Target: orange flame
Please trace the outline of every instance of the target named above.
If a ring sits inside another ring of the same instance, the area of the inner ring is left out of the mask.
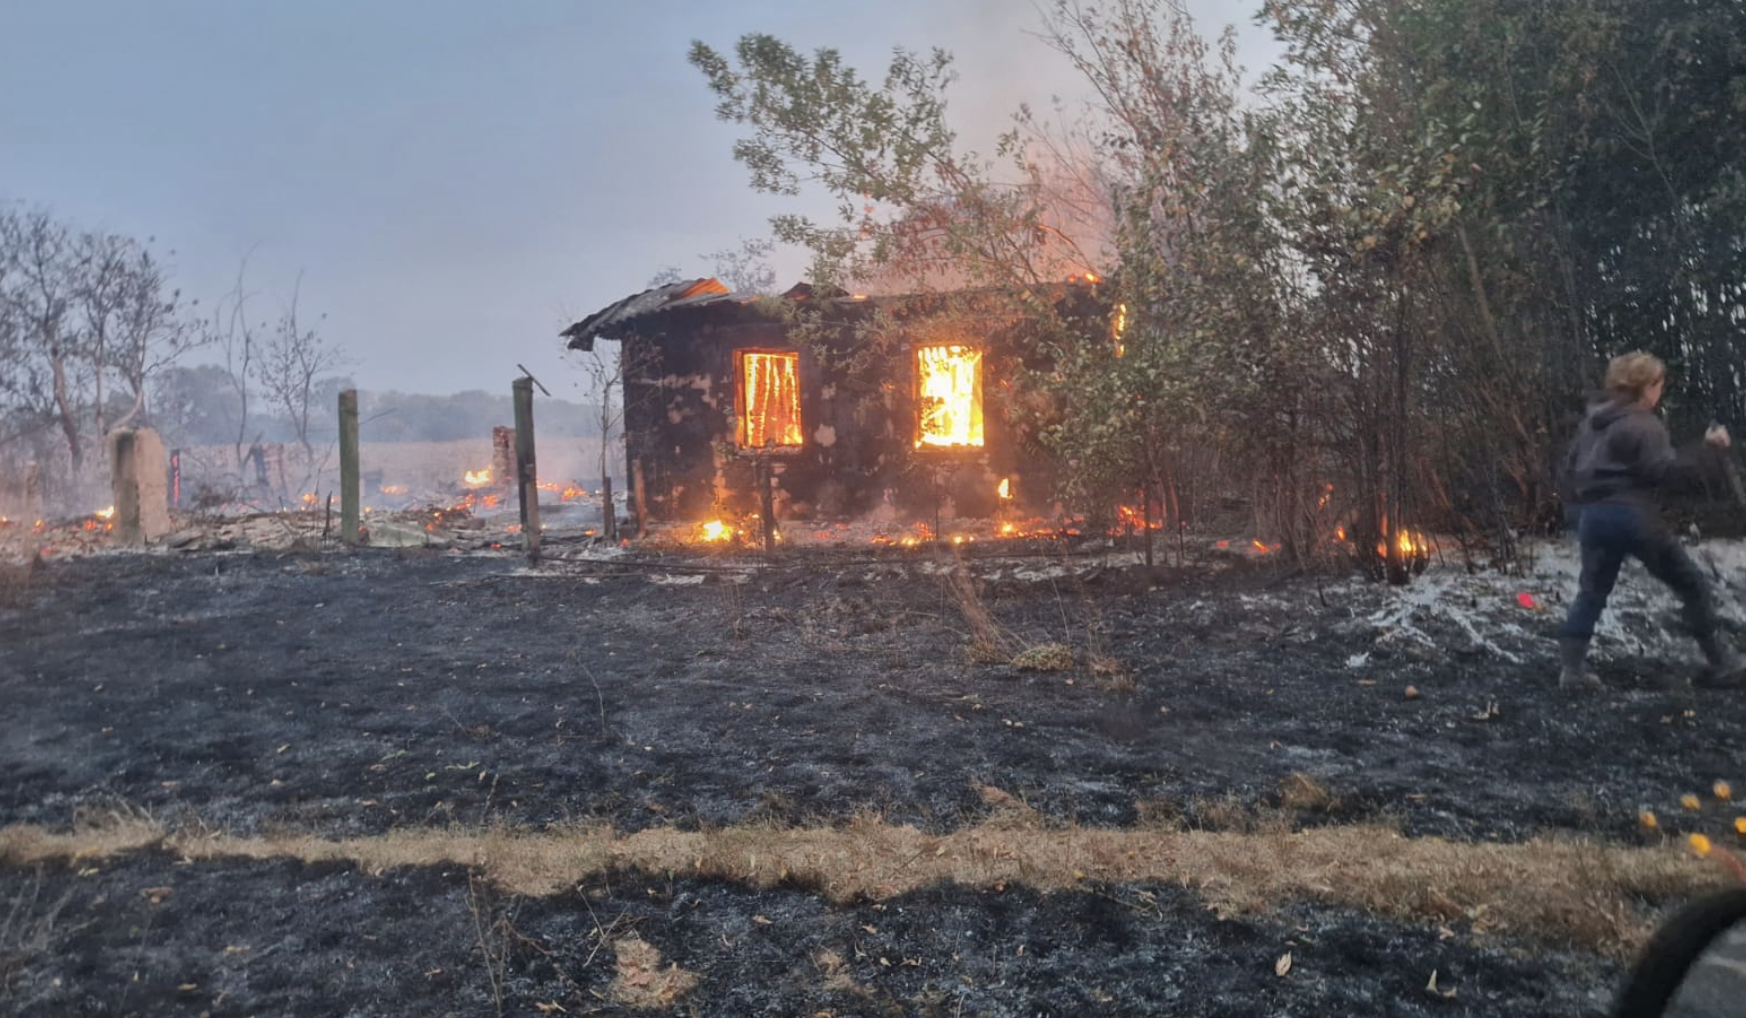
[[[708,542],[724,541],[733,537],[735,532],[733,528],[719,520],[712,520],[700,525],[697,532],[701,540]]]
[[[1395,545],[1402,558],[1421,558],[1429,555],[1431,550],[1428,539],[1422,534],[1416,534],[1410,530],[1402,529],[1395,534]],[[1378,557],[1387,558],[1389,553],[1388,543],[1380,541],[1377,545]]]
[[[1002,478],[999,483],[998,488],[998,497],[1002,500],[1008,500],[1012,499],[1011,483],[1010,478]]]
[[[949,447],[981,447],[984,443],[984,428],[982,394],[982,351],[968,346],[950,344],[918,347],[917,352],[919,422],[916,446]]]
[[[469,487],[479,487],[492,484],[492,470],[488,467],[478,471],[466,471],[462,482]]]
[[[99,518],[107,520],[113,518],[116,512],[115,508],[113,505],[96,511],[92,514]]]
[[[740,355],[740,443],[746,448],[762,448],[768,446],[800,446],[804,441],[800,410],[798,353],[743,351]]]

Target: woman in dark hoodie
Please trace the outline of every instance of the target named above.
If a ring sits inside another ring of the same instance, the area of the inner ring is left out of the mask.
[[[1597,689],[1601,682],[1583,667],[1593,632],[1627,556],[1639,559],[1649,573],[1672,588],[1682,601],[1684,623],[1697,640],[1707,663],[1696,682],[1714,687],[1739,685],[1746,671],[1731,644],[1721,635],[1710,584],[1676,538],[1664,528],[1654,493],[1682,467],[1655,412],[1665,384],[1665,366],[1657,357],[1639,351],[1612,359],[1606,375],[1607,399],[1591,406],[1566,461],[1567,484],[1580,514],[1581,573],[1579,590],[1560,633],[1561,663],[1560,686]],[[1726,449],[1731,442],[1727,430],[1716,424],[1704,435],[1707,445]]]

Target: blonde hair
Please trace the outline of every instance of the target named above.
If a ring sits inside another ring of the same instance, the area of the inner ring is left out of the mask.
[[[1649,387],[1665,379],[1666,369],[1662,359],[1640,350],[1615,357],[1609,363],[1605,379],[1605,387],[1615,395],[1633,400],[1640,398]]]

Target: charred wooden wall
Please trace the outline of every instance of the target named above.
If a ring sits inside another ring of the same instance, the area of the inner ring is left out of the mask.
[[[669,312],[623,340],[626,456],[631,477],[641,473],[647,518],[652,521],[693,521],[756,512],[759,500],[756,472],[759,456],[771,462],[779,519],[854,519],[875,511],[911,519],[993,516],[1002,504],[997,491],[1001,478],[1011,478],[1016,501],[1035,504],[1053,490],[1053,462],[1020,433],[1008,410],[1014,405],[1013,353],[994,338],[970,337],[983,351],[984,444],[978,448],[916,449],[915,355],[909,342],[893,343],[871,369],[846,370],[826,345],[796,343],[785,323],[749,305],[727,302]],[[762,453],[737,447],[739,414],[736,351],[797,352],[803,444]],[[845,347],[853,341],[847,323],[835,343]]]

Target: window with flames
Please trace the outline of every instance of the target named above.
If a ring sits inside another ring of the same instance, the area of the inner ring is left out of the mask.
[[[937,448],[980,447],[984,445],[984,425],[982,383],[983,350],[954,343],[918,347],[916,351],[918,420],[916,446]]]
[[[804,441],[801,421],[798,352],[738,351],[739,413],[738,444],[744,448],[799,447]]]

